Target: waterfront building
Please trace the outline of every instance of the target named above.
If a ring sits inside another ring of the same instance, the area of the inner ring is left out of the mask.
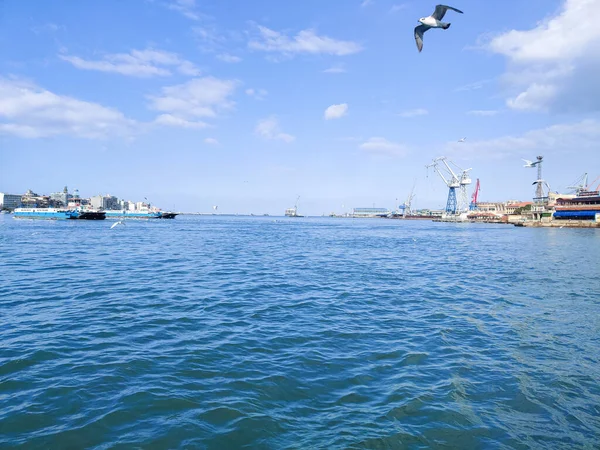
[[[111,210],[116,210],[120,209],[119,201],[116,196],[106,195],[98,195],[90,198],[90,203],[92,207],[96,209]]]
[[[13,210],[19,206],[21,202],[21,195],[15,194],[0,193],[0,210]]]
[[[367,218],[384,217],[388,216],[391,212],[385,208],[354,208],[352,213],[352,217],[359,218]]]
[[[48,208],[50,204],[50,196],[39,195],[35,193],[30,189],[21,197],[21,206],[25,208]]]
[[[67,186],[65,186],[62,192],[52,193],[50,195],[50,202],[52,206],[57,207],[64,207],[68,205],[69,199],[73,197],[71,194],[69,194]]]
[[[568,220],[593,221],[600,222],[600,193],[597,191],[581,191],[578,196],[567,198],[556,198],[555,211],[553,214],[553,219],[560,220]]]

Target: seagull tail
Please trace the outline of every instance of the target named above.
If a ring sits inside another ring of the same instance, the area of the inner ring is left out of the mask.
[[[445,30],[449,28],[450,28],[451,24],[452,23],[446,23],[442,25],[442,28]]]

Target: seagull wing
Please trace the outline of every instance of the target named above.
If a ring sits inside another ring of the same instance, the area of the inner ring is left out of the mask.
[[[452,10],[454,11],[462,14],[463,12],[453,7],[439,4],[440,5],[437,5],[433,14],[432,13],[432,17],[439,21],[441,21],[445,15],[447,11],[448,10]]]
[[[421,52],[423,47],[423,36],[426,31],[432,27],[422,24],[414,28],[414,34],[418,51]]]

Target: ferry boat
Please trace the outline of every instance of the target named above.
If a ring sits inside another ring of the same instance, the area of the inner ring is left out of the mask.
[[[53,208],[16,208],[13,214],[13,218],[40,219],[67,220],[105,220],[105,213],[101,211],[77,209]]]

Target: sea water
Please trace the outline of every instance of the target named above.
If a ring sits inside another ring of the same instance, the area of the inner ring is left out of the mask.
[[[460,224],[374,219],[184,216],[171,220],[131,220],[111,230],[112,221],[69,221],[19,220],[0,214],[0,448],[107,448],[274,449],[411,448],[554,449],[599,448],[600,438],[600,230],[518,228],[506,225]]]

